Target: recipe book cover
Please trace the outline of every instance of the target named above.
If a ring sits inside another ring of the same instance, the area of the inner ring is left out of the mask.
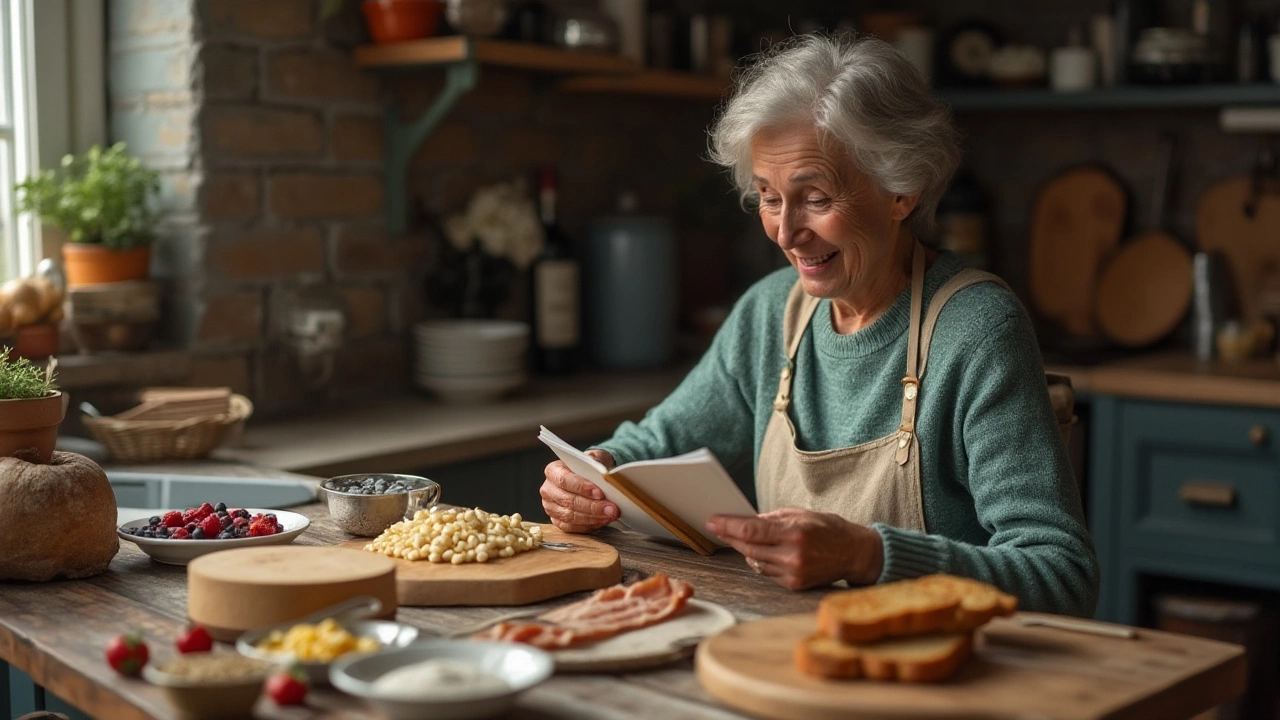
[[[706,556],[725,543],[706,535],[703,527],[710,517],[717,514],[756,516],[755,509],[712,452],[704,448],[674,457],[628,463],[609,470],[593,458],[564,441],[546,428],[541,426],[539,437],[571,470],[596,484],[610,501],[618,506],[621,514],[619,521],[630,529],[654,536],[679,540]]]

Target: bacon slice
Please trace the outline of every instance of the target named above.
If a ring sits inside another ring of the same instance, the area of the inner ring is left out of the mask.
[[[548,650],[561,649],[598,641],[629,631],[656,624],[680,611],[693,593],[693,587],[688,583],[658,573],[648,578],[629,585],[618,585],[600,590],[584,600],[543,613],[530,622],[503,622],[473,636],[477,639],[498,640],[524,643]]]

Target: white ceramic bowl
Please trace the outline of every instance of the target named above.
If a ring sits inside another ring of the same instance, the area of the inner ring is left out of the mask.
[[[414,377],[418,385],[433,392],[446,402],[463,404],[470,403],[480,403],[494,400],[524,385],[527,380],[526,374],[522,371],[502,375],[450,377],[418,373]]]
[[[338,624],[348,632],[358,637],[372,637],[384,648],[407,647],[417,639],[419,632],[416,627],[395,622],[378,620],[339,620]],[[256,645],[273,630],[286,631],[295,625],[304,623],[300,620],[271,628],[254,631],[241,635],[236,644],[237,650],[245,656],[264,661],[285,664],[294,662],[291,655],[282,655],[263,650]],[[324,685],[329,683],[329,671],[332,661],[298,661],[297,666],[306,674],[312,685]],[[319,621],[306,623],[314,625]],[[337,659],[349,657],[344,655]]]
[[[127,522],[119,526],[117,533],[120,538],[136,544],[155,561],[168,564],[185,565],[192,559],[208,553],[226,549],[266,545],[289,544],[309,527],[309,518],[297,513],[274,509],[246,508],[250,514],[275,514],[282,527],[282,532],[272,535],[221,540],[215,539],[162,539],[141,537],[123,532],[128,529],[148,526],[148,517]],[[161,516],[168,511],[161,510],[152,514]]]
[[[338,659],[330,668],[330,682],[339,690],[364,699],[390,720],[408,720],[422,718],[437,720],[461,720],[490,717],[502,714],[512,706],[519,694],[545,681],[553,672],[555,663],[547,653],[531,646],[512,643],[465,640],[432,640],[415,643],[407,647],[351,658]],[[509,687],[507,691],[461,699],[418,700],[412,701],[393,699],[378,694],[373,687],[374,681],[391,670],[432,659],[448,659],[470,663],[504,680]]]

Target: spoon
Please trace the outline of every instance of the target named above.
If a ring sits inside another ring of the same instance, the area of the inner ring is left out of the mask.
[[[99,418],[103,417],[102,413],[93,405],[86,401],[79,402],[79,409],[84,413],[92,417]]]

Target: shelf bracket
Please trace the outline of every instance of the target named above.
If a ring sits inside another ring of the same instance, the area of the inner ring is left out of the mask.
[[[480,64],[472,58],[447,65],[445,85],[435,100],[418,119],[409,123],[402,123],[394,106],[388,108],[386,116],[386,140],[387,146],[386,193],[387,228],[392,237],[399,236],[407,230],[409,211],[408,167],[414,153],[460,99],[477,85]]]

